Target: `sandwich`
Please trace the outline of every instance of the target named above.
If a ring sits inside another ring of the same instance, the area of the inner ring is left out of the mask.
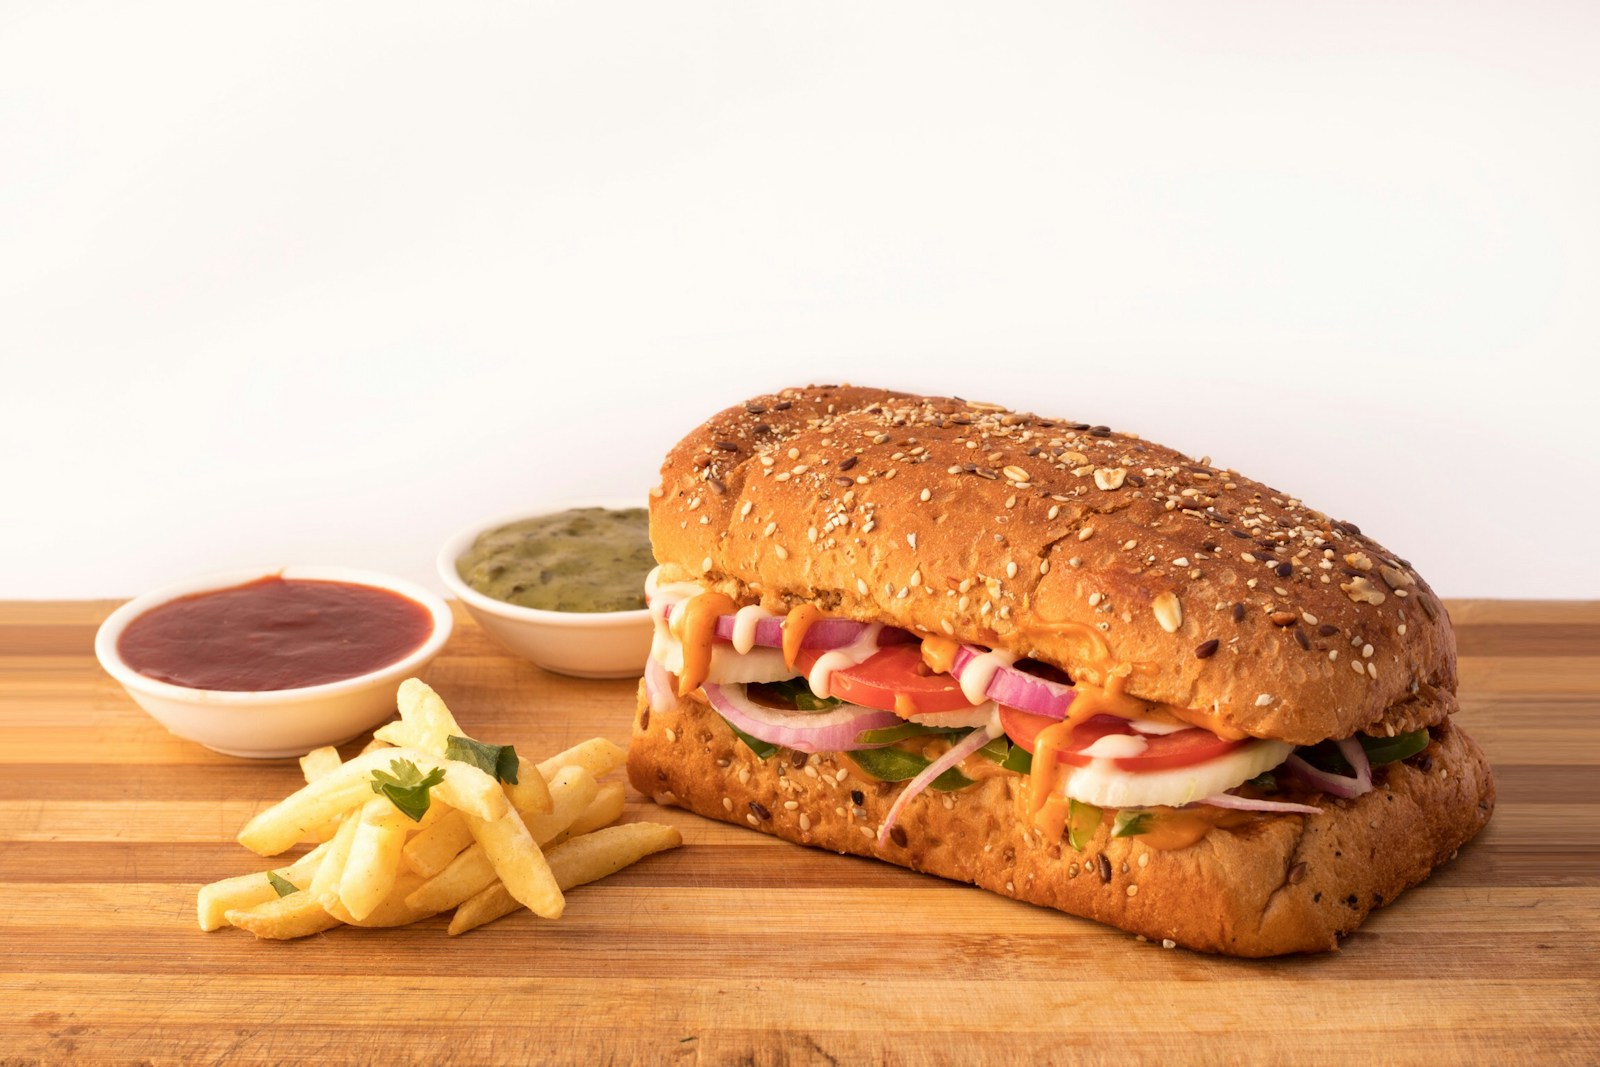
[[[627,767],[633,785],[652,799],[813,847],[868,856],[1107,924],[1166,946],[1249,957],[1332,950],[1368,916],[1449,859],[1486,824],[1494,803],[1494,781],[1480,748],[1456,724],[1456,645],[1447,611],[1411,565],[1360,531],[1239,473],[1100,425],[1015,412],[991,404],[847,386],[811,386],[756,398],[718,413],[671,449],[649,503],[655,567],[646,586],[656,634],[641,684]]]

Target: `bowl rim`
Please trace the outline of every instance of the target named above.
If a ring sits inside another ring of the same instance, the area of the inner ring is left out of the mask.
[[[334,565],[290,564],[272,567],[239,568],[204,574],[164,585],[132,599],[115,609],[96,630],[95,653],[103,669],[125,688],[173,702],[224,707],[253,708],[309,702],[366,688],[396,676],[413,674],[438,654],[453,633],[454,617],[446,601],[416,582],[378,572]],[[397,661],[358,675],[316,685],[276,690],[217,690],[186,687],[148,677],[135,670],[122,659],[117,647],[119,638],[133,620],[156,607],[182,597],[225,589],[271,576],[293,579],[343,582],[391,591],[424,606],[431,618],[431,633],[418,647]]]
[[[617,510],[639,508],[648,510],[648,497],[643,494],[638,497],[590,496],[555,499],[547,505],[502,514],[460,529],[445,541],[436,558],[436,571],[449,592],[475,613],[482,612],[503,620],[588,629],[630,624],[649,619],[649,607],[605,612],[567,612],[521,606],[498,600],[472,589],[457,574],[455,564],[481,533],[519,521],[579,508],[597,507]]]

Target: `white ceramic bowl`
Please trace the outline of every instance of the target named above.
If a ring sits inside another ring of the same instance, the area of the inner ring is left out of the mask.
[[[509,604],[473,590],[460,578],[455,566],[481,533],[521,520],[577,508],[598,507],[617,509],[646,507],[646,501],[641,498],[589,498],[560,501],[476,524],[459,532],[445,543],[437,559],[438,574],[451,594],[459,599],[482,628],[508,651],[553,672],[585,678],[620,678],[641,676],[648,654],[653,630],[647,609],[593,613],[552,611]]]
[[[228,755],[256,758],[278,758],[302,755],[314,748],[346,741],[395,716],[398,683],[420,672],[442,648],[452,632],[453,619],[448,605],[439,597],[414,583],[372,572],[339,567],[293,566],[274,569],[241,570],[209,575],[166,586],[123,604],[106,619],[97,632],[94,650],[102,666],[140,706],[174,734]],[[136,672],[122,660],[117,648],[120,636],[132,620],[159,605],[184,596],[241,585],[273,574],[292,579],[337,581],[389,590],[421,604],[431,615],[432,632],[420,647],[399,661],[372,672],[343,680],[295,689],[244,692],[194,689],[157,680]]]

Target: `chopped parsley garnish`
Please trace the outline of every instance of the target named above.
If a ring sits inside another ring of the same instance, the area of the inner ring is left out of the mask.
[[[431,788],[445,780],[445,770],[436,767],[425,775],[410,760],[396,759],[390,763],[390,772],[375,770],[371,772],[372,779],[371,786],[373,792],[387,797],[401,812],[414,821],[420,821],[429,808]]]
[[[269,883],[280,898],[301,891],[298,887],[274,871],[268,871],[267,876]]]
[[[513,746],[487,744],[465,737],[450,735],[447,739],[446,758],[470,764],[477,767],[502,782],[515,785],[518,781],[519,760]]]

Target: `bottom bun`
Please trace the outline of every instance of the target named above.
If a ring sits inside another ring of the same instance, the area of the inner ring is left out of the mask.
[[[1352,801],[1322,796],[1319,816],[1262,814],[1230,829],[1217,828],[1185,849],[1151,850],[1136,837],[1112,838],[1104,825],[1081,852],[1026,827],[1015,812],[1022,776],[991,777],[956,793],[923,792],[904,808],[891,839],[880,847],[875,833],[903,785],[866,778],[846,757],[782,750],[762,761],[696,693],[665,711],[650,711],[642,687],[627,765],[636,789],[657,801],[806,845],[869,857],[989,889],[1002,895],[1099,921],[1148,938],[1202,951],[1250,957],[1331,950],[1369,914],[1424,878],[1482,828],[1494,807],[1494,782],[1482,752],[1465,732],[1448,721],[1435,727],[1429,748],[1411,760],[1376,769],[1374,790]]]

